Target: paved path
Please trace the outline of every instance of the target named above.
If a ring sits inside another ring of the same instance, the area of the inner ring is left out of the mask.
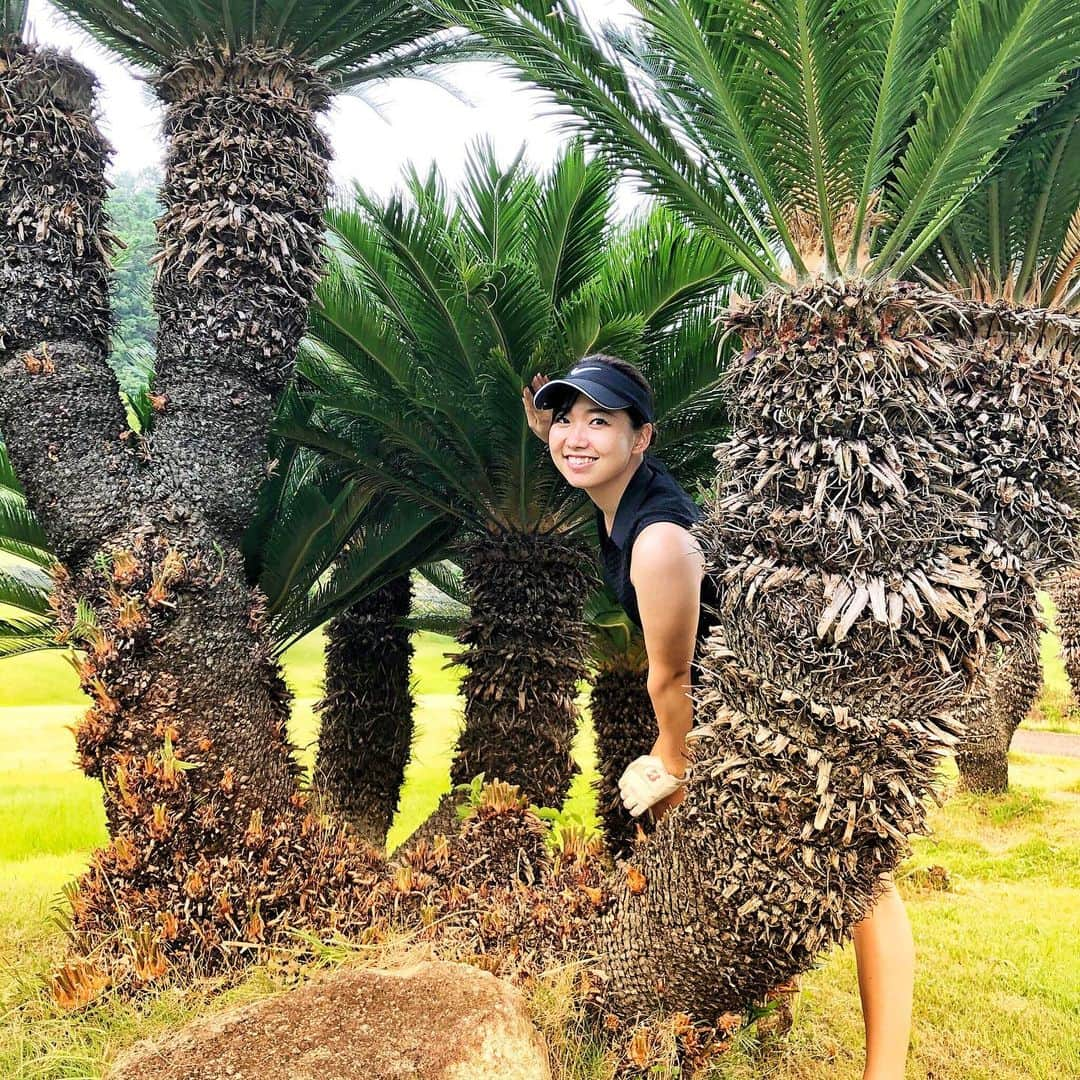
[[[1021,729],[1016,731],[1010,748],[1026,753],[1080,757],[1080,735],[1073,734]]]

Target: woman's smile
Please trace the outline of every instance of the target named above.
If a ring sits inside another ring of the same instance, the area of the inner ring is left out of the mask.
[[[589,468],[597,459],[596,457],[576,454],[566,454],[564,456],[569,468],[576,472],[582,472]]]

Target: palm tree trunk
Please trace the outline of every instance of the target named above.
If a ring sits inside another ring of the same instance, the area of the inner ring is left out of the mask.
[[[956,479],[964,469],[944,388],[945,373],[959,358],[962,327],[952,302],[913,286],[817,283],[793,293],[774,291],[729,313],[728,327],[742,336],[743,353],[731,366],[736,434],[721,448],[718,498],[700,533],[716,578],[726,640],[715,634],[704,647],[696,697],[695,770],[684,802],[668,813],[615,882],[598,940],[612,1007],[625,1014],[649,1013],[659,1005],[705,1017],[742,1007],[808,967],[821,949],[845,939],[874,902],[913,834],[926,830],[926,800],[937,791],[939,759],[957,742],[952,719],[988,630],[1005,633],[1034,610],[1030,582],[992,566],[990,525]]]
[[[265,603],[246,578],[237,540],[251,513],[262,470],[267,421],[291,366],[317,270],[318,215],[325,193],[325,146],[311,115],[327,98],[321,83],[308,97],[272,66],[260,73],[243,57],[183,64],[163,81],[171,142],[159,302],[165,407],[150,444],[129,433],[106,353],[108,330],[104,167],[108,149],[93,122],[93,80],[81,67],[50,52],[18,48],[0,55],[0,97],[7,110],[0,152],[0,424],[30,505],[63,565],[53,601],[62,635],[81,651],[80,683],[95,703],[75,731],[82,767],[101,781],[111,837],[73,893],[73,945],[84,953],[96,948],[115,985],[140,985],[172,968],[204,971],[255,955],[259,945],[292,928],[360,918],[378,865],[372,853],[312,818],[296,785],[297,769],[286,733],[289,698],[265,630]]]
[[[1080,569],[1065,571],[1055,579],[1051,587],[1051,593],[1057,609],[1056,628],[1060,639],[1062,660],[1073,692],[1074,699],[1080,702]]]
[[[103,687],[98,706],[78,734],[86,766],[102,777],[116,835],[84,880],[75,927],[90,941],[125,923],[144,924],[168,909],[178,926],[169,940],[170,955],[214,966],[229,957],[228,939],[260,940],[316,913],[322,884],[304,870],[319,842],[296,786],[298,770],[286,733],[290,699],[266,633],[264,600],[247,580],[238,542],[251,518],[264,470],[269,419],[291,372],[319,267],[320,216],[326,199],[328,149],[314,118],[330,97],[325,82],[283,54],[246,49],[235,53],[183,57],[157,79],[168,141],[154,298],[159,320],[156,392],[161,403],[150,446],[154,485],[141,525],[113,540],[112,564],[77,582],[80,593],[94,590],[105,643],[87,657],[83,685]]]
[[[315,707],[322,717],[315,776],[331,803],[366,838],[378,846],[384,844],[397,805],[411,745],[414,703],[410,690],[412,647],[407,626],[413,587],[405,574],[358,601],[329,623],[327,632],[325,697]]]
[[[266,464],[267,435],[274,408],[290,376],[319,273],[322,218],[327,199],[329,148],[315,118],[329,103],[329,86],[312,69],[283,53],[249,47],[232,54],[185,57],[158,78],[157,91],[166,104],[165,133],[169,145],[160,200],[165,209],[157,228],[160,247],[154,302],[159,318],[156,388],[167,400],[154,428],[153,450],[156,461],[175,486],[172,499],[207,521],[223,544],[235,547],[251,519]]]
[[[656,737],[656,719],[647,688],[647,667],[616,659],[600,666],[593,678],[590,699],[590,712],[595,733],[599,778],[597,784],[597,808],[602,821],[608,851],[615,858],[625,858],[630,854],[638,831],[637,819],[632,818],[622,804],[618,787],[619,778],[629,762],[650,751]]]
[[[529,802],[548,807],[561,806],[576,769],[569,752],[577,728],[576,687],[586,673],[585,652],[588,640],[582,613],[589,583],[585,553],[559,536],[507,533],[474,541],[463,562],[463,584],[470,598],[470,618],[458,639],[467,648],[460,658],[466,670],[460,687],[465,700],[465,722],[450,773],[454,784],[467,783],[480,774],[518,786]]]
[[[1042,686],[1042,671],[1039,647],[1039,630],[1036,626],[1032,632],[1003,647],[992,668],[978,707],[967,718],[964,737],[957,752],[961,788],[975,793],[1002,794],[1008,790],[1008,753],[1014,733],[1029,712]]]
[[[103,206],[107,188],[104,172],[111,150],[93,119],[95,80],[87,70],[53,50],[11,45],[0,50],[0,101],[4,102],[4,137],[0,144],[0,428],[27,499],[58,558],[74,569],[81,567],[109,536],[123,528],[138,500],[138,468],[116,380],[106,361],[110,326],[108,302],[108,256],[113,244]]]
[[[990,673],[984,670],[977,673],[968,692],[956,710],[955,719],[963,733],[956,750],[956,760],[959,773],[959,788],[978,792],[1004,790],[1003,784],[1007,787],[1007,762],[1001,763],[989,746],[994,740],[994,716]],[[994,662],[988,658],[987,666]]]

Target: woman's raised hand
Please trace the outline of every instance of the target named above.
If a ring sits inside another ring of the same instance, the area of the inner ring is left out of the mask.
[[[552,410],[548,409],[539,410],[535,408],[533,401],[536,392],[549,381],[548,377],[537,373],[530,384],[523,388],[522,398],[527,420],[530,430],[543,442],[547,444],[553,416]]]

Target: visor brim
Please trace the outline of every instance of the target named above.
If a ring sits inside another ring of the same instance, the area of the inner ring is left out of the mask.
[[[580,379],[571,380],[561,379],[548,382],[535,393],[534,406],[538,409],[552,409],[571,392],[583,394],[602,408],[613,410],[639,408],[637,404],[608,388],[588,380]]]

